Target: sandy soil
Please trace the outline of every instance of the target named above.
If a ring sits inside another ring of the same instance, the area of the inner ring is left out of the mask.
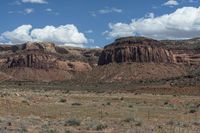
[[[143,94],[119,92],[110,92],[98,93],[83,91],[63,91],[55,90],[48,91],[30,90],[24,91],[16,89],[9,90],[10,89],[0,90],[0,132],[4,133],[24,133],[28,132],[33,133],[72,133],[77,132],[84,133],[91,132],[120,133],[195,133],[200,133],[200,96],[183,96],[163,95]]]

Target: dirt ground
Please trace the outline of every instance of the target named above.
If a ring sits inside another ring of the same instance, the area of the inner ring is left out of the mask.
[[[29,132],[32,133],[86,133],[90,132],[111,133],[200,133],[200,96],[184,96],[166,95],[138,93],[114,92],[103,92],[103,93],[83,91],[75,91],[53,90],[48,91],[38,90],[0,89],[0,133],[25,133]]]

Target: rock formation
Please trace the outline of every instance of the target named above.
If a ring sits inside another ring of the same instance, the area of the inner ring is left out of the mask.
[[[9,47],[3,46],[2,45],[1,51],[2,49],[0,56],[0,66],[1,72],[11,76],[18,80],[43,80],[47,81],[56,80],[65,80],[73,78],[73,77],[75,73],[84,72],[91,70],[91,66],[86,62],[84,62],[80,60],[71,60],[60,54],[56,52],[56,46],[52,43],[38,43],[34,42],[34,43],[29,42],[21,45],[7,46]]]
[[[194,45],[190,43],[181,41],[169,41],[159,41],[143,37],[126,37],[117,39],[111,44],[104,47],[104,50],[98,49],[77,48],[65,46],[58,46],[52,43],[46,42],[29,42],[19,45],[0,45],[0,80],[21,80],[44,81],[60,81],[74,79],[81,81],[85,79],[87,81],[104,81],[108,82],[121,81],[128,81],[150,79],[161,79],[185,75],[186,69],[182,63],[193,64],[200,64],[200,57],[198,43],[196,39]],[[96,67],[97,64],[101,65]]]
[[[115,42],[105,47],[99,59],[98,64],[101,65],[108,64],[114,62],[118,63],[129,62],[144,62],[167,63],[171,63],[175,62],[175,59],[172,52],[168,50],[161,47],[162,45],[160,42],[155,40],[142,37],[128,37],[124,38],[120,38],[115,40]]]
[[[192,65],[199,65],[200,63],[200,38],[191,38],[193,39],[181,40],[166,40],[160,41],[163,43],[164,47],[168,49],[174,53],[172,54],[174,54],[177,61],[177,63],[182,63]]]

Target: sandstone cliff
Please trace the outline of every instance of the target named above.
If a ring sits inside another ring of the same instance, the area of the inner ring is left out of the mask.
[[[0,57],[0,66],[1,72],[6,74],[12,77],[13,79],[18,80],[35,80],[46,81],[65,80],[72,79],[75,75],[77,73],[83,73],[88,71],[91,70],[91,67],[87,61],[75,60],[71,60],[60,54],[56,52],[56,46],[52,43],[38,43],[34,42],[34,43],[29,42],[21,45],[9,46],[1,46],[2,49]]]
[[[200,63],[200,38],[191,38],[193,39],[181,40],[163,40],[162,42],[165,48],[166,48],[170,50],[174,53],[176,60],[177,58],[177,63],[182,63],[192,65],[199,65]]]
[[[115,40],[115,42],[107,46],[106,45],[104,49],[102,52],[101,56],[100,56],[98,64],[101,65],[107,64],[115,62],[117,63],[130,62],[146,62],[165,63],[171,63],[176,62],[176,61],[173,54],[170,50],[165,49],[161,47],[162,45],[160,42],[155,40],[142,37],[128,37],[126,38],[122,38]]]
[[[143,37],[126,37],[124,38],[120,38],[115,40],[115,42],[109,45],[105,46],[99,58],[98,62],[99,66],[94,68],[85,75],[84,74],[84,78],[85,82],[128,82],[146,80],[154,80],[170,78],[175,77],[182,76],[186,74],[186,70],[184,66],[176,64],[176,59],[171,51],[163,47],[163,44],[159,41]],[[82,76],[78,77],[83,80]]]

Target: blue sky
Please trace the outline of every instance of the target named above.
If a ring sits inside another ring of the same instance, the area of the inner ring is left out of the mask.
[[[52,41],[58,44],[85,47],[102,47],[111,42],[117,37],[133,35],[140,35],[158,39],[182,39],[200,36],[200,24],[198,19],[200,12],[198,0],[0,0],[0,42],[13,44],[18,43],[22,43],[26,41]],[[191,13],[192,15],[191,20],[187,20]],[[176,19],[180,17],[180,20]]]

